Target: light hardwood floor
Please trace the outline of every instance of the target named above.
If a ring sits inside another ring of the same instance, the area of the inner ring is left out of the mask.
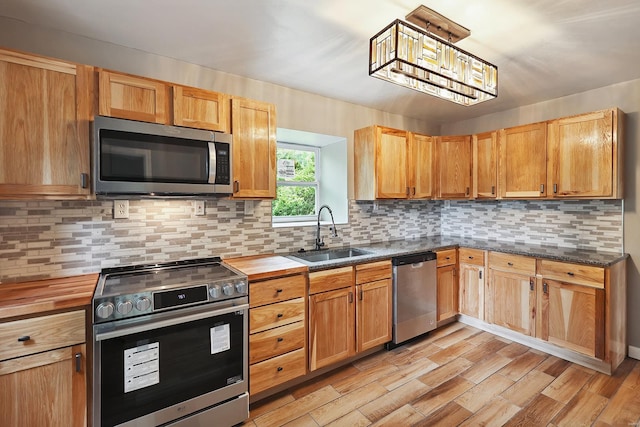
[[[502,426],[624,426],[637,425],[640,419],[640,361],[626,359],[613,376],[608,376],[460,323],[454,323],[432,333],[425,338],[389,351],[382,351],[251,405],[250,418],[244,425],[248,427],[285,426],[361,426],[376,425],[399,426]]]

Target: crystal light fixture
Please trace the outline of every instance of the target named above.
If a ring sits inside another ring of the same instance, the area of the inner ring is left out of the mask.
[[[466,106],[477,104],[497,97],[498,77],[497,67],[490,63],[454,46],[453,42],[458,41],[469,35],[469,30],[424,6],[420,6],[405,18],[412,23],[424,26],[424,29],[398,19],[394,21],[370,39],[369,75]]]

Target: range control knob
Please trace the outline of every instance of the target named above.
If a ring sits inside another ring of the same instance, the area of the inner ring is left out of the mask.
[[[151,306],[151,302],[148,298],[143,296],[143,297],[138,298],[135,303],[135,308],[139,311],[146,311]]]
[[[247,293],[247,285],[245,281],[241,281],[237,283],[235,285],[237,293],[243,294]]]
[[[106,319],[108,318],[112,315],[114,311],[114,307],[113,303],[109,302],[106,302],[99,304],[96,309],[96,316],[102,319]]]
[[[229,296],[233,295],[234,291],[234,287],[233,284],[229,283],[228,283],[223,286],[223,291],[224,295]]]
[[[133,309],[133,305],[131,301],[129,300],[125,300],[117,303],[117,312],[123,315],[125,315],[129,313]]]
[[[209,288],[209,293],[211,297],[211,298],[215,299],[220,298],[221,294],[221,289],[220,285],[214,285]]]

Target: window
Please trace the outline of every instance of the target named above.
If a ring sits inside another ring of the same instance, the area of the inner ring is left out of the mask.
[[[320,170],[320,147],[283,143],[279,142],[277,146],[277,195],[272,204],[272,213],[274,222],[310,221],[316,218],[320,188],[319,182]]]

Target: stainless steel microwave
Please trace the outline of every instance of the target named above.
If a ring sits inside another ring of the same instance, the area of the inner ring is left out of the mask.
[[[122,196],[129,195],[152,196],[207,196],[232,194],[232,136],[229,134],[100,116],[95,116],[92,141],[93,177],[95,193],[99,196]]]

